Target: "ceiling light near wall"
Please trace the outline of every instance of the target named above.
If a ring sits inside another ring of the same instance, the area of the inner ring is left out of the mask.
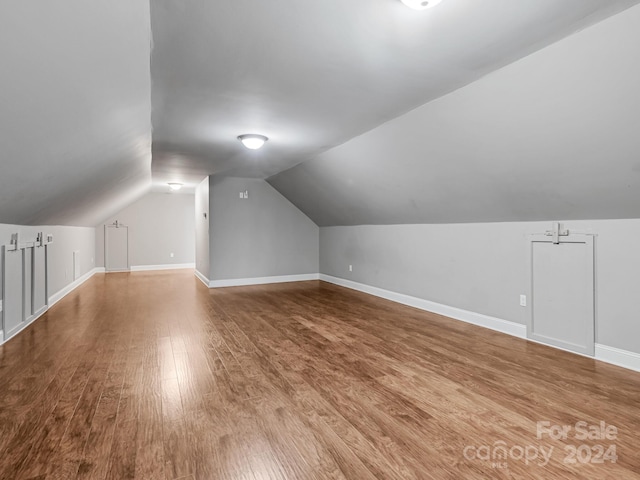
[[[443,0],[400,0],[407,6],[415,10],[424,10],[435,6],[439,4]]]
[[[169,186],[172,191],[177,191],[181,189],[183,185],[182,183],[170,182],[172,183],[168,183]]]
[[[245,147],[249,149],[256,150],[262,147],[268,139],[266,136],[257,134],[246,134],[238,136],[238,139],[242,142]]]

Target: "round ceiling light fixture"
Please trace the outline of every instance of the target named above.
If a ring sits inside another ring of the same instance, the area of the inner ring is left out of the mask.
[[[238,136],[238,140],[240,140],[245,147],[252,150],[256,150],[261,148],[268,140],[267,136],[256,134],[246,134]]]
[[[169,186],[172,191],[177,191],[181,189],[183,185],[182,183],[172,182],[171,182],[167,184],[169,185]]]
[[[439,4],[443,0],[401,0],[403,4],[415,10],[424,10],[435,6]]]

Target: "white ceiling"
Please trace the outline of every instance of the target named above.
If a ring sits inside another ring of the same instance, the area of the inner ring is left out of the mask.
[[[110,0],[18,1],[0,0],[0,223],[29,224],[95,225],[148,190],[151,183],[150,59],[150,17],[148,0],[129,0],[117,3]]]
[[[327,223],[354,223],[367,216],[354,210],[365,207],[350,199],[350,185],[337,182],[352,172],[317,167],[327,157],[351,166],[366,150],[335,149],[353,138],[575,32],[627,8],[640,0],[446,0],[438,7],[421,12],[411,11],[396,0],[269,0],[186,0],[129,0],[117,3],[108,0],[22,1],[0,0],[0,156],[0,223],[95,225],[145,193],[154,182],[156,189],[167,190],[166,181],[181,181],[191,187],[209,173],[266,178],[307,161],[270,181],[297,204],[324,201],[324,212],[308,212]],[[375,166],[380,178],[394,178],[397,183],[389,197],[404,196],[402,178],[393,175],[412,167],[388,155]],[[263,133],[271,138],[264,150],[248,151],[235,138],[241,133]],[[401,204],[388,203],[384,219],[390,223],[406,221]],[[320,188],[322,172],[329,199],[311,193],[311,187],[301,195],[293,191],[307,184]],[[347,218],[335,219],[325,213],[339,200]],[[444,163],[432,163],[434,177],[451,174]],[[393,135],[379,150],[393,152],[399,136]],[[510,182],[501,182],[497,170],[495,181],[510,188]],[[153,163],[150,156],[153,123]]]
[[[305,161],[389,120],[456,89],[580,29],[635,4],[638,0],[446,0],[435,8],[419,12],[408,9],[398,0],[325,0],[321,1],[277,0],[192,1],[154,0],[151,6],[154,46],[152,57],[153,180],[161,190],[169,180],[194,185],[209,173],[265,178]],[[246,151],[235,138],[242,133],[263,133],[271,139],[262,151]]]
[[[457,223],[476,222],[640,218],[640,50],[640,4],[503,68],[471,84],[409,112],[310,160],[272,177],[267,180],[320,226],[340,225]]]

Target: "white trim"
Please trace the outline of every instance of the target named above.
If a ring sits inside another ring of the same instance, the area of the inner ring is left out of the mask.
[[[514,336],[520,338],[526,338],[526,326],[494,317],[469,311],[398,293],[336,277],[320,274],[320,280],[356,290],[399,303],[423,310],[435,313],[458,320],[487,328]]]
[[[577,355],[611,364],[628,369],[640,372],[640,354],[600,344],[595,343],[595,357],[538,341],[526,338],[526,326],[508,321],[414,297],[398,293],[336,277],[320,274],[320,280],[369,294],[423,310],[443,315],[458,320],[494,330],[539,344],[565,351]]]
[[[49,298],[49,308],[53,306],[63,298],[88,280],[97,273],[102,273],[105,271],[103,267],[96,267],[85,274],[76,280],[66,286],[51,296]]]
[[[640,372],[640,354],[596,343],[595,348],[595,359],[618,366]]]
[[[191,269],[195,268],[195,263],[187,263],[183,264],[176,264],[154,265],[149,265],[131,266],[129,270],[133,272],[138,271],[159,271],[163,270],[186,269]]]
[[[21,332],[36,321],[38,319],[48,311],[48,307],[45,306],[35,315],[30,319],[27,319],[21,327],[13,332],[10,339],[7,339],[7,341],[14,338]],[[5,341],[3,332],[0,332],[1,336],[0,337],[0,344],[1,346]]]
[[[314,274],[305,274],[280,276],[260,277],[235,279],[215,280],[210,280],[208,284],[209,288],[216,288],[240,286],[256,285],[282,283],[296,282],[318,280],[320,275],[316,273]]]
[[[41,309],[34,313],[33,318],[34,319],[39,317],[43,315],[48,309],[48,305],[44,305],[44,306],[40,308]],[[29,322],[32,320],[28,320]]]
[[[210,283],[209,279],[196,269],[195,270],[194,272],[196,277],[208,288]]]

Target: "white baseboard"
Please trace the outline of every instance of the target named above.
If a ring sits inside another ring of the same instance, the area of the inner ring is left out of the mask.
[[[67,295],[84,283],[97,273],[104,273],[104,268],[100,267],[96,267],[68,285],[49,297],[49,308],[54,305]]]
[[[520,338],[526,338],[526,326],[509,321],[449,306],[407,295],[398,293],[332,276],[320,274],[320,280],[342,286],[406,305],[430,312],[435,313],[458,320],[487,328],[514,336]]]
[[[367,285],[336,277],[320,274],[320,280],[335,284],[423,310],[443,315],[458,320],[487,328],[520,338],[539,343],[526,337],[526,326],[501,319],[453,307]],[[567,350],[570,353],[591,358],[635,371],[640,371],[640,354],[600,344],[595,344],[595,358]],[[553,348],[559,348],[547,344],[543,344]]]
[[[595,344],[595,358],[598,360],[625,368],[640,372],[640,354],[600,344]]]
[[[159,271],[164,270],[187,269],[191,269],[195,268],[195,263],[188,263],[184,264],[177,264],[155,265],[151,265],[131,266],[129,270],[133,272],[140,271]]]
[[[316,274],[305,274],[280,276],[260,277],[236,279],[214,280],[210,280],[208,283],[209,288],[216,288],[240,286],[259,285],[268,284],[283,283],[307,281],[319,279],[319,274],[315,273]]]
[[[30,318],[26,320],[22,326],[17,330],[13,332],[11,338],[13,338],[33,323],[48,311],[48,306],[44,306]],[[0,346],[5,342],[4,333],[3,331],[0,331]]]
[[[195,270],[195,275],[208,289],[210,283],[209,279],[196,269]]]

